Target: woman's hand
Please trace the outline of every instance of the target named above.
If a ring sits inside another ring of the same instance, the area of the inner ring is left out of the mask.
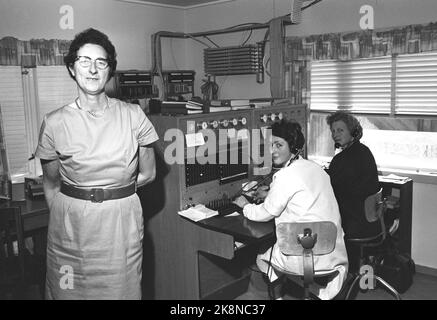
[[[264,201],[264,200],[267,196],[269,189],[270,189],[269,186],[260,186],[256,191],[254,197],[255,203],[259,203]]]
[[[236,198],[233,202],[233,203],[242,208],[244,208],[245,205],[249,204],[249,202],[244,196],[240,196]]]

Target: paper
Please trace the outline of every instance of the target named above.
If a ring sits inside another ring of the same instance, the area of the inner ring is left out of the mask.
[[[242,140],[247,140],[249,138],[248,131],[247,129],[240,129],[239,131],[238,129],[237,135],[237,139]]]
[[[405,182],[409,180],[409,177],[407,177],[399,176],[394,174],[390,174],[386,176],[380,176],[379,179],[380,181],[393,182]]]
[[[189,208],[185,210],[179,211],[178,214],[196,222],[213,216],[218,215],[218,211],[212,210],[206,207],[202,204],[198,204],[198,205]]]
[[[241,215],[237,212],[236,212],[229,214],[224,217],[232,217]]]
[[[186,134],[186,141],[187,147],[191,147],[198,146],[205,144],[205,141],[202,132],[200,132],[196,133]]]
[[[229,139],[237,138],[236,137],[236,130],[235,128],[231,128],[227,130],[227,134]]]

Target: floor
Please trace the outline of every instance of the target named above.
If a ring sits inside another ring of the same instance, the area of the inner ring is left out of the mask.
[[[437,277],[419,273],[415,273],[413,280],[413,284],[405,293],[401,294],[401,300],[437,300]],[[270,299],[267,290],[262,286],[251,281],[247,292],[239,296],[236,300],[263,300]],[[368,290],[365,292],[358,291],[353,299],[357,300],[394,300],[393,296],[383,289],[378,287],[373,290]],[[294,286],[292,283],[288,283],[285,290],[285,294],[283,296],[283,300],[298,300],[302,295],[302,289],[297,286]]]
[[[401,295],[402,300],[437,300],[437,277],[419,273],[415,273],[412,286],[407,291]],[[266,289],[263,285],[255,284],[251,280],[247,291],[238,297],[237,300],[269,300],[269,296]],[[365,292],[358,292],[355,297],[356,300],[393,300],[392,296],[384,290],[380,288],[378,288]],[[284,300],[294,300],[299,299],[301,290],[302,289],[289,283],[286,288],[283,297]],[[21,295],[19,299],[24,300],[43,300],[40,291],[37,286],[31,286],[25,293]]]

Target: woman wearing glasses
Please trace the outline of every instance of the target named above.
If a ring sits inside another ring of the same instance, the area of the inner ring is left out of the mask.
[[[105,93],[105,85],[115,71],[117,62],[115,48],[106,35],[94,29],[88,29],[75,36],[64,60],[69,74],[77,84],[78,96],[74,101],[46,115],[42,123],[36,155],[41,159],[45,195],[50,211],[47,252],[46,299],[140,299],[141,295],[143,218],[141,204],[136,192],[137,187],[151,182],[155,176],[155,156],[151,145],[158,137],[153,126],[139,106],[108,97]]]

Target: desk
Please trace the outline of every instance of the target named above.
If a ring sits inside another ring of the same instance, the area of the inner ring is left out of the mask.
[[[413,181],[410,179],[396,181],[396,180],[391,181],[380,176],[380,185],[383,189],[383,195],[384,197],[395,194],[398,199],[399,197],[399,207],[392,209],[388,209],[386,215],[392,215],[392,218],[399,218],[399,225],[398,229],[392,237],[396,245],[400,252],[409,254],[411,257],[412,229],[412,199]]]
[[[20,207],[23,222],[23,226],[24,232],[29,232],[41,228],[48,227],[49,213],[48,207],[44,198],[40,198],[42,199],[32,200],[28,199],[24,201],[7,201],[0,203],[0,208],[15,207]]]

